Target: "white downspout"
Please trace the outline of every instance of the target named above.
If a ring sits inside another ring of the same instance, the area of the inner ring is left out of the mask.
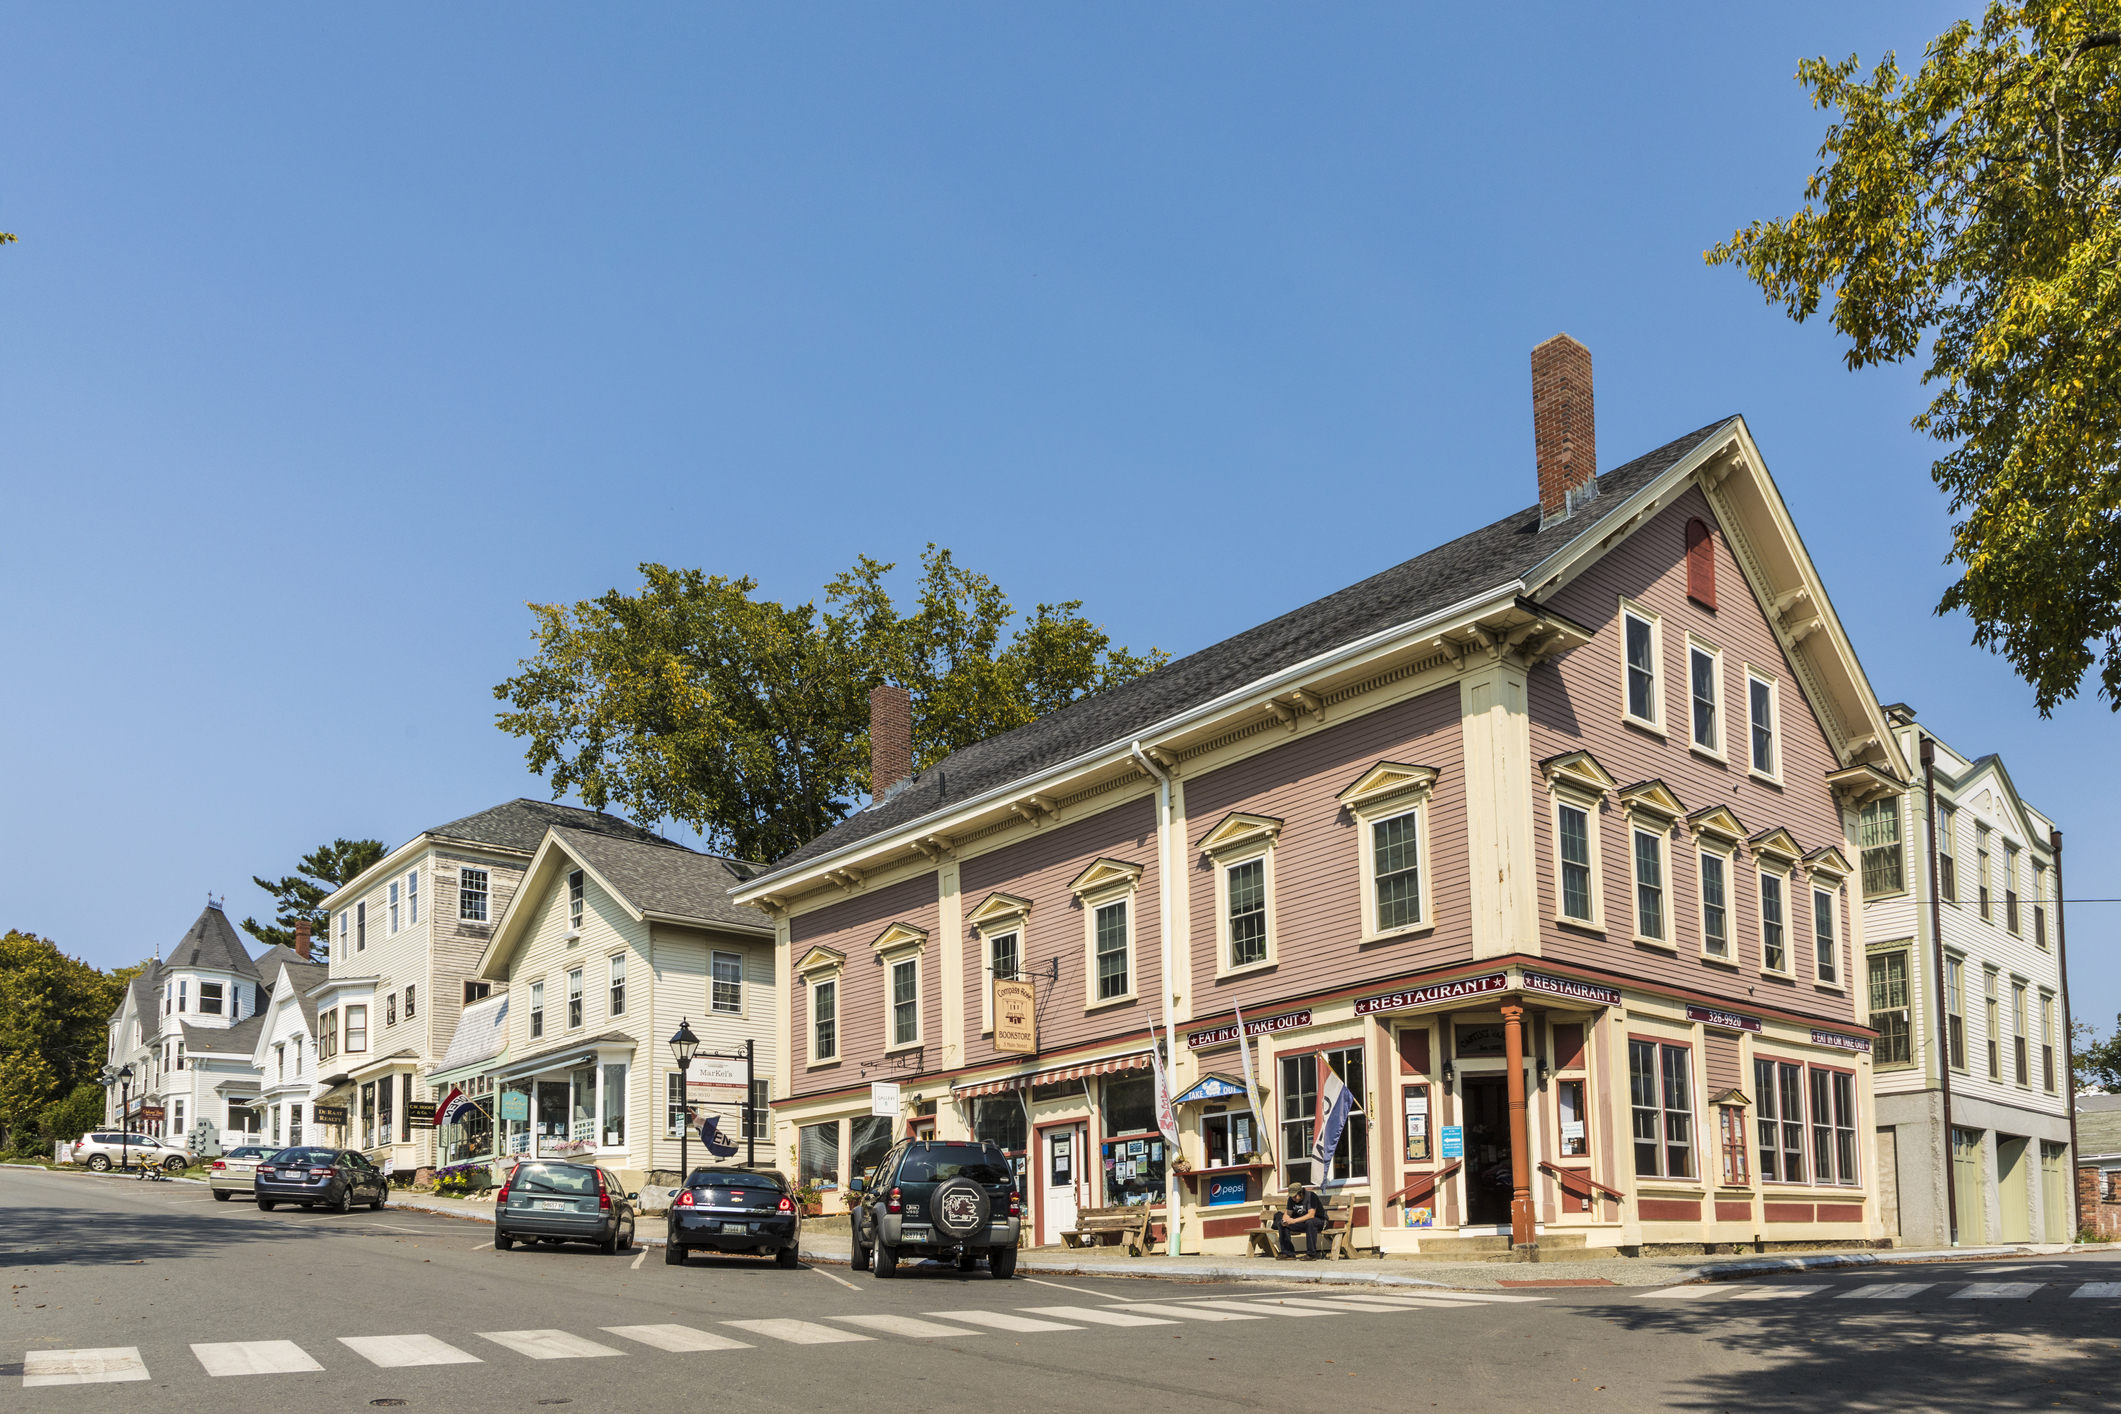
[[[1134,760],[1158,782],[1160,987],[1165,1038],[1175,1041],[1172,989],[1173,970],[1171,901],[1172,897],[1170,827],[1172,822],[1171,785],[1169,774],[1145,753],[1139,740],[1129,746]],[[1180,1208],[1178,1194],[1177,1151],[1167,1154],[1166,1167],[1167,1256],[1182,1254]],[[1176,1060],[1174,1048],[1166,1067],[1167,1077]]]

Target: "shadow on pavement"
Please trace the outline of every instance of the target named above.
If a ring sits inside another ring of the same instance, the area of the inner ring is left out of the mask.
[[[300,1242],[341,1229],[255,1221],[232,1221],[220,1204],[192,1215],[177,1210],[152,1213],[103,1211],[85,1217],[81,1209],[34,1205],[13,1205],[0,1214],[0,1265],[15,1267],[124,1264],[138,1261],[218,1255],[249,1244]]]

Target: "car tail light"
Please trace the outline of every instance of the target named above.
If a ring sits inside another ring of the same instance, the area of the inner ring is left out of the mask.
[[[886,1208],[887,1213],[901,1213],[901,1190],[896,1186],[891,1189],[887,1199]]]
[[[608,1210],[610,1206],[610,1199],[601,1170],[594,1170],[596,1177],[598,1189],[599,1204],[600,1210]]]
[[[777,1211],[781,1213],[791,1213],[795,1210],[791,1199],[786,1196],[782,1196],[779,1200],[777,1206]]]
[[[503,1183],[497,1192],[496,1203],[504,1206],[508,1199],[509,1191],[512,1184],[512,1172],[510,1178]]]
[[[323,1167],[312,1167],[309,1171],[310,1177],[330,1177],[335,1176],[336,1169],[332,1167],[327,1166]]]
[[[683,1207],[693,1207],[697,1205],[696,1199],[692,1190],[688,1189],[681,1193],[674,1206]]]
[[[212,1164],[212,1169],[217,1172],[225,1170],[228,1165],[223,1161],[217,1160]]]
[[[1021,1217],[1021,1201],[1020,1194],[1012,1189],[1008,1196],[1008,1217]]]

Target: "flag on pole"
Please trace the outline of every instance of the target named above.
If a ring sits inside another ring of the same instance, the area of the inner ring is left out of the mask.
[[[1156,1111],[1157,1124],[1167,1144],[1172,1146],[1174,1154],[1179,1141],[1177,1125],[1172,1105],[1167,1074],[1158,1049],[1156,1030],[1152,1023],[1150,1052],[1155,1079]]]
[[[708,1116],[701,1121],[699,1128],[700,1139],[711,1156],[723,1158],[733,1157],[737,1152],[737,1143],[732,1139],[721,1137],[718,1132],[719,1116]]]
[[[1236,1007],[1238,1041],[1248,1101],[1251,1111],[1257,1151],[1268,1155],[1271,1163],[1272,1152],[1267,1143],[1268,1132],[1267,1117],[1262,1107],[1255,1079],[1250,1041],[1247,1037],[1240,1007]]]
[[[1327,1065],[1322,1064],[1313,1156],[1314,1165],[1313,1182],[1322,1185],[1330,1176],[1332,1159],[1341,1139],[1354,1104],[1354,1094]]]

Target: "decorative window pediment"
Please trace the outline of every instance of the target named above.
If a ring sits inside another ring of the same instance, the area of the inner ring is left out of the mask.
[[[1694,812],[1686,817],[1689,827],[1698,838],[1733,848],[1746,838],[1747,829],[1727,805],[1717,804]]]
[[[1079,900],[1087,901],[1094,896],[1102,896],[1130,890],[1134,887],[1143,871],[1143,865],[1110,858],[1098,858],[1082,871],[1069,885],[1070,892]]]
[[[1594,803],[1602,799],[1607,792],[1617,788],[1617,782],[1588,751],[1576,751],[1548,758],[1540,763],[1542,772],[1552,789],[1590,799]]]
[[[1284,822],[1279,819],[1232,811],[1201,840],[1200,849],[1202,853],[1214,857],[1234,852],[1247,847],[1261,847],[1273,843]]]
[[[1660,779],[1652,779],[1631,785],[1620,790],[1618,796],[1623,808],[1636,815],[1648,817],[1669,825],[1687,814],[1684,805]]]
[[[1438,768],[1380,760],[1339,794],[1337,799],[1354,813],[1361,814],[1383,807],[1415,803],[1431,790],[1440,773]]]
[[[815,974],[823,974],[843,969],[845,961],[844,953],[822,946],[814,946],[805,953],[795,966],[796,974],[807,978]]]
[[[928,935],[926,931],[901,922],[893,922],[872,944],[872,950],[878,957],[889,957],[895,954],[918,953],[924,951]]]
[[[1785,828],[1777,826],[1767,829],[1749,838],[1748,843],[1754,854],[1761,859],[1792,866],[1803,856],[1803,850]]]
[[[991,894],[965,916],[968,926],[982,933],[1003,931],[1026,920],[1033,906],[1030,900],[997,891]]]
[[[1847,878],[1852,870],[1845,856],[1835,846],[1827,846],[1803,855],[1803,861],[1809,873],[1816,877],[1829,882],[1838,883]]]
[[[1880,797],[1905,794],[1907,787],[1882,768],[1868,763],[1862,763],[1827,773],[1826,778],[1830,789],[1842,795],[1853,805],[1860,806]]]

